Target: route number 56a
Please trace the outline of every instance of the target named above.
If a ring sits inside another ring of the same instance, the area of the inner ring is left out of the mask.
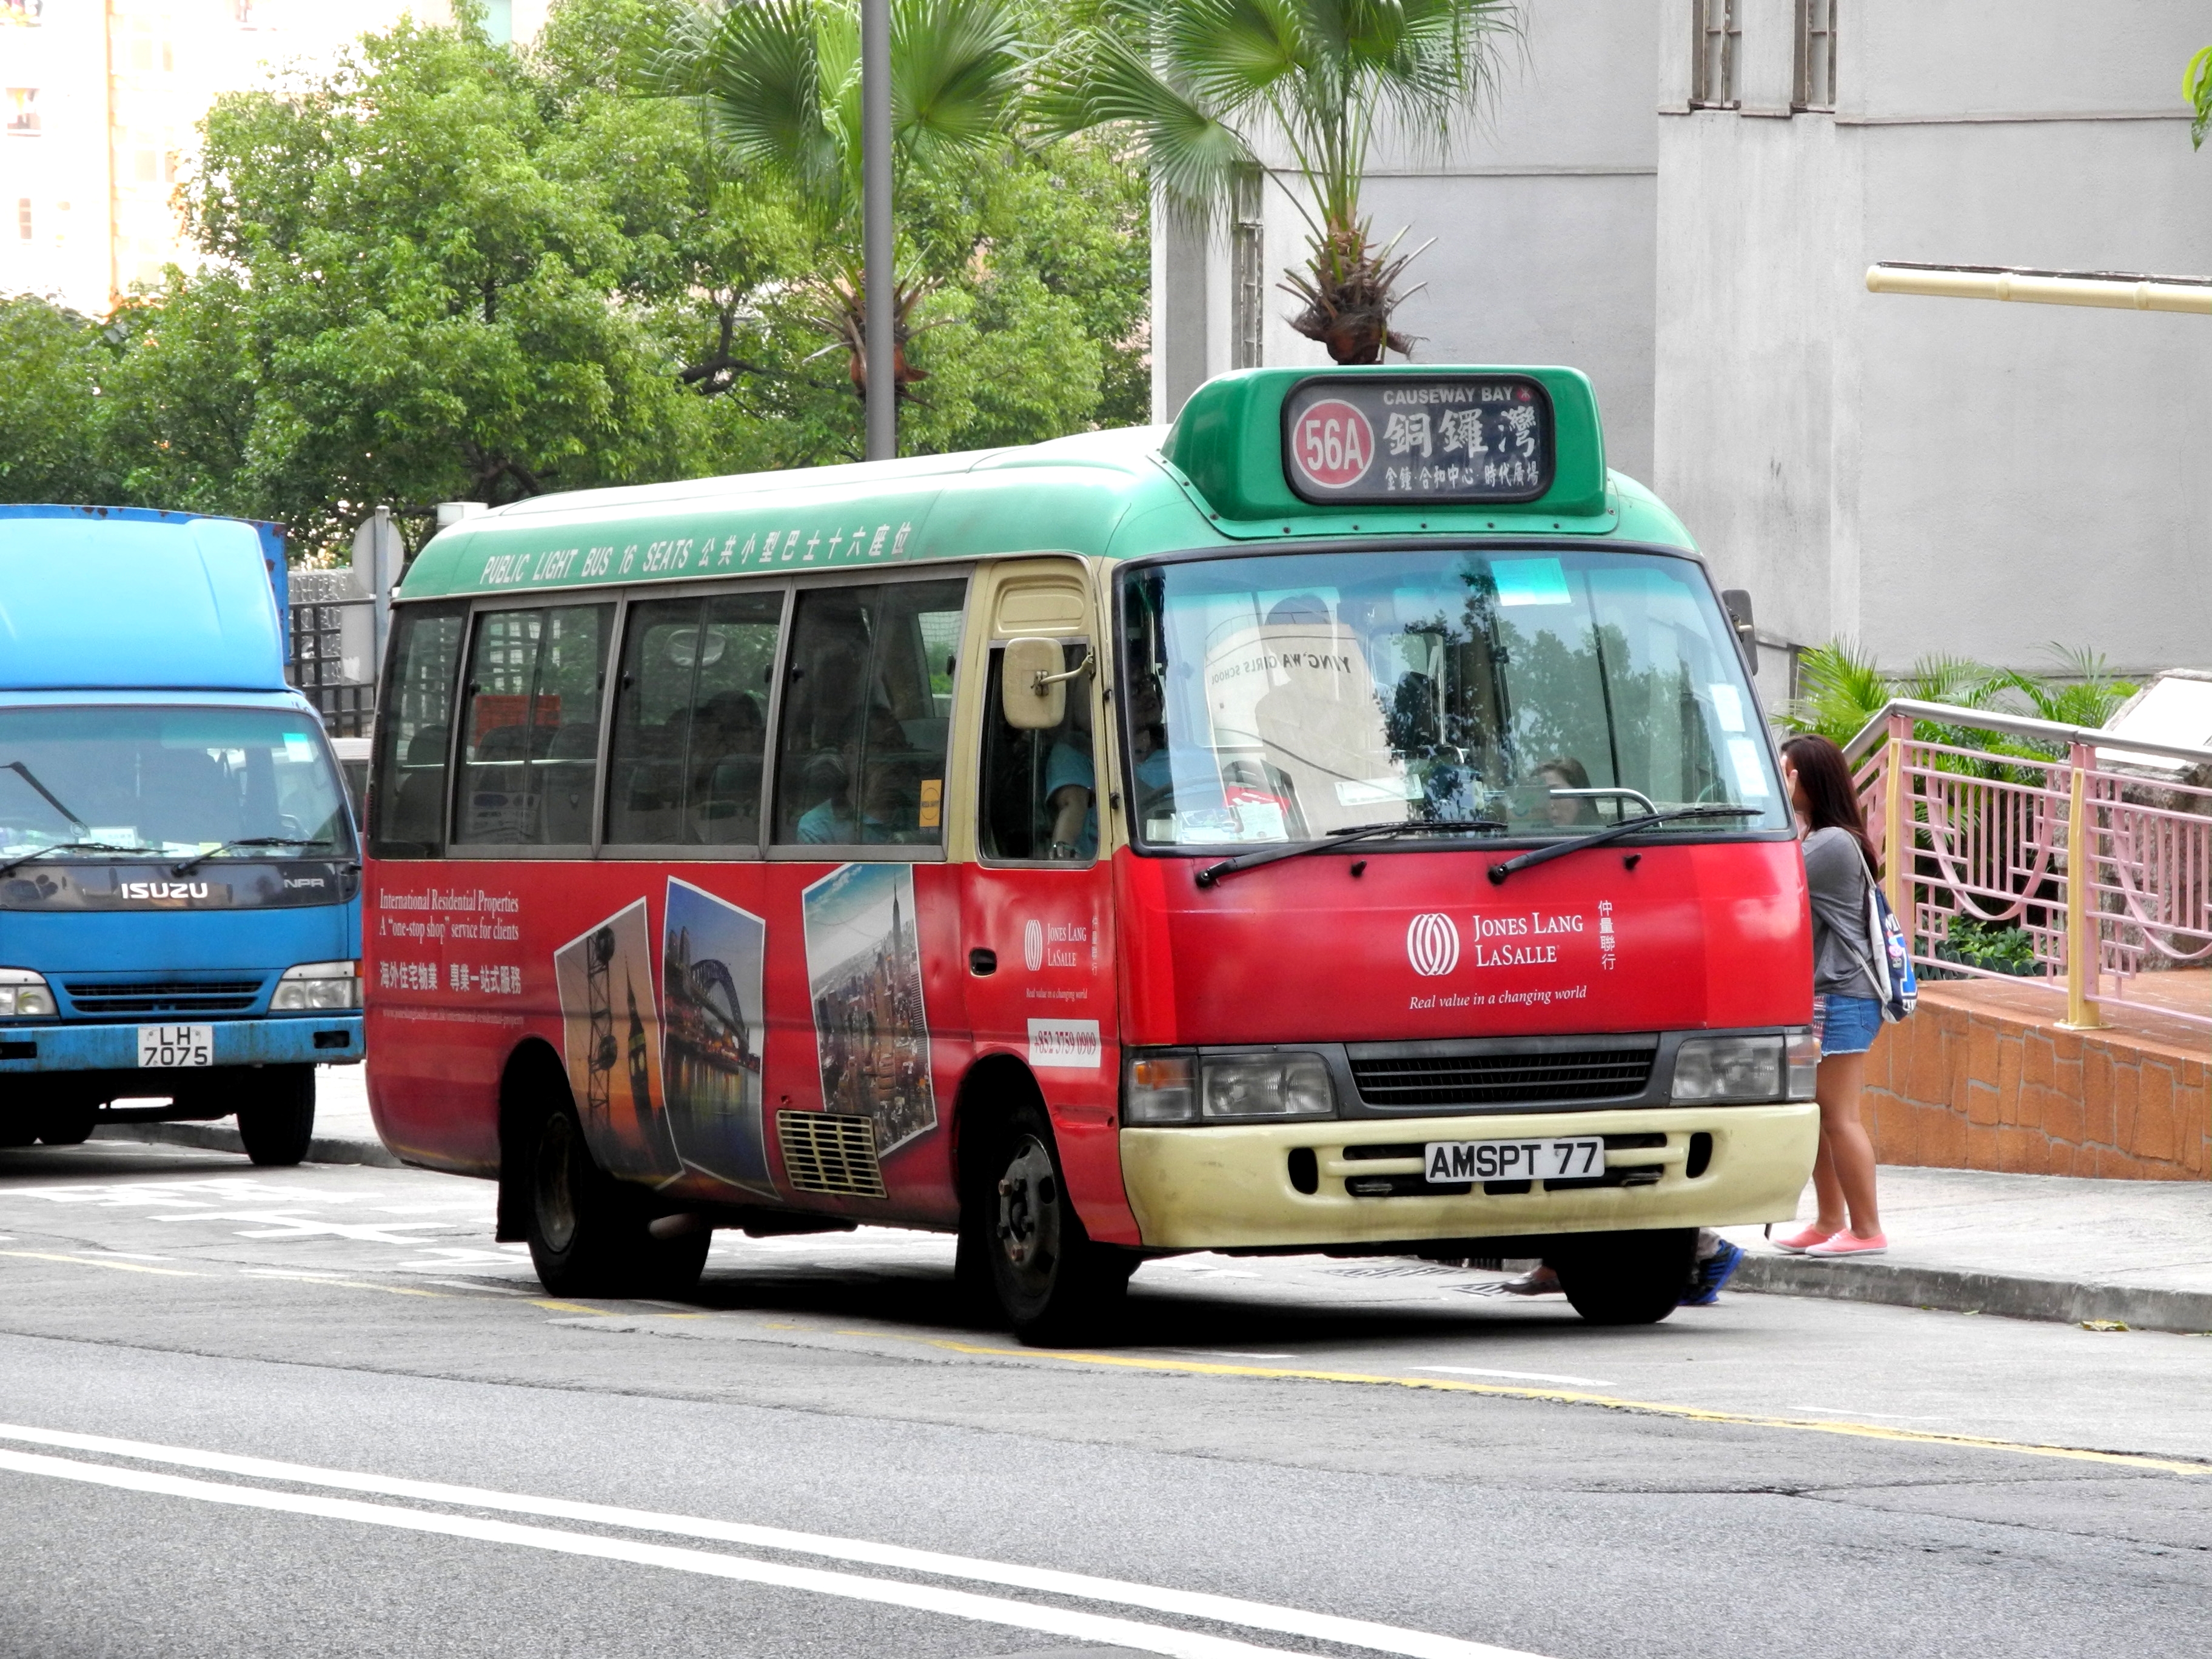
[[[1372,428],[1363,411],[1340,398],[1318,401],[1297,418],[1292,434],[1293,459],[1301,475],[1310,484],[1324,489],[1342,489],[1357,482],[1367,471],[1376,449]]]

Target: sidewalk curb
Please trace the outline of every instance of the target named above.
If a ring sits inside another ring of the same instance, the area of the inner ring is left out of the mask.
[[[2115,1322],[2136,1329],[2212,1334],[2212,1293],[2023,1277],[1872,1261],[1836,1261],[1747,1251],[1731,1286],[1747,1291],[1820,1297],[2052,1322]]]
[[[228,1123],[184,1122],[147,1122],[104,1126],[94,1131],[94,1139],[125,1140],[173,1145],[243,1154],[243,1143],[236,1128]],[[315,1164],[363,1165],[387,1168],[404,1167],[398,1158],[380,1143],[352,1139],[315,1137],[311,1141],[305,1162]]]

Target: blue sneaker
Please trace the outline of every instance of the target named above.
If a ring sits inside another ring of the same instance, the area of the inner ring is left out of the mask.
[[[1723,1239],[1715,1255],[1698,1263],[1694,1290],[1684,1295],[1680,1306],[1708,1306],[1717,1304],[1721,1291],[1740,1267],[1744,1253],[1741,1249]]]

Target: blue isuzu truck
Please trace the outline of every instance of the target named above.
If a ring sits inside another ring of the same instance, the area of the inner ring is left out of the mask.
[[[234,1118],[255,1164],[298,1163],[313,1134],[316,1066],[362,1059],[358,845],[345,790],[316,709],[284,678],[286,579],[280,534],[247,521],[142,509],[0,505],[0,1146],[82,1142],[100,1121]]]

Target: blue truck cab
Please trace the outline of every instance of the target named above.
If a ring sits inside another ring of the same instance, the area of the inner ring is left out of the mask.
[[[296,1164],[313,1134],[315,1066],[362,1059],[358,842],[346,791],[318,714],[284,679],[286,581],[281,532],[243,520],[130,508],[0,505],[0,1146],[82,1142],[100,1121],[234,1117],[256,1164]]]

